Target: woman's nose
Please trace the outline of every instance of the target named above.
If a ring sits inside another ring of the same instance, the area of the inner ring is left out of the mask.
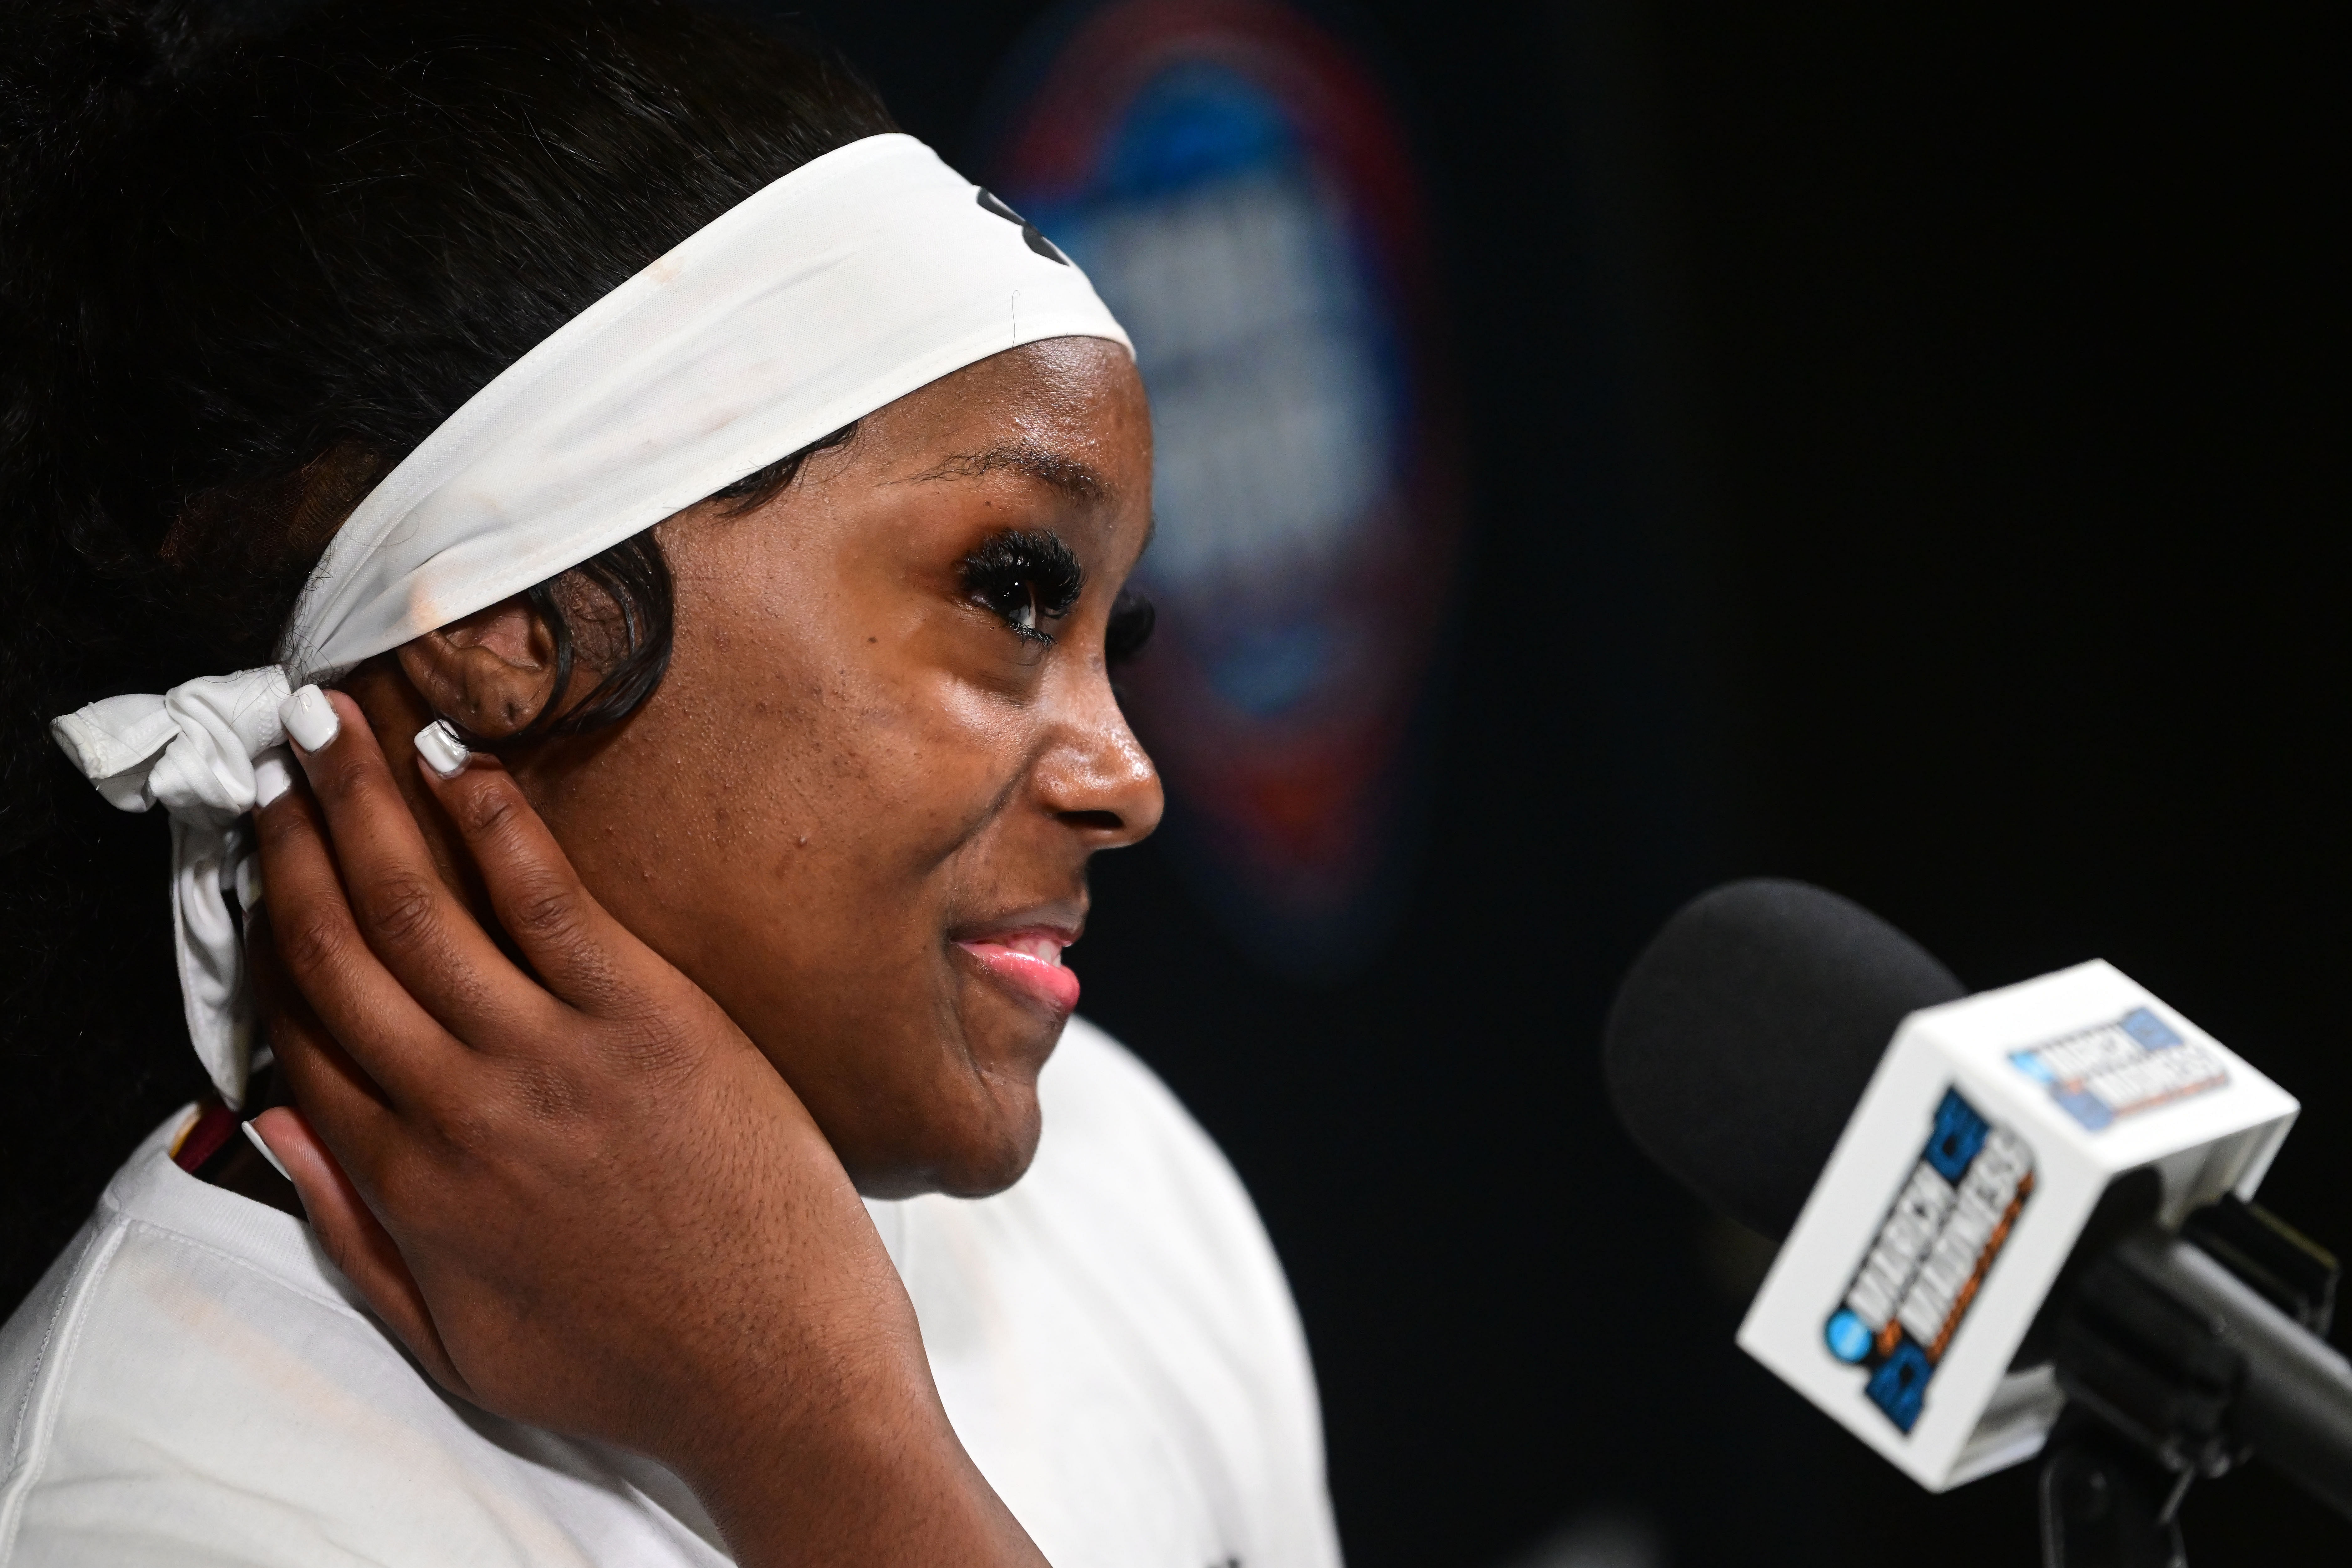
[[[1097,676],[1086,683],[1062,742],[1054,748],[1039,773],[1045,805],[1058,818],[1087,837],[1089,850],[1114,848],[1139,842],[1157,827],[1164,810],[1164,794],[1157,769],[1130,728],[1106,679]]]

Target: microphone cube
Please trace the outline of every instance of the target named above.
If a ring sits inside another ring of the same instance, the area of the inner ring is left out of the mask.
[[[2096,961],[1910,1015],[1897,1031],[1739,1330],[1739,1345],[1924,1486],[1937,1492],[2035,1456],[2063,1403],[2050,1365],[2019,1365],[2021,1346],[2101,1198],[2117,1179],[2147,1168],[2158,1177],[2158,1222],[2176,1227],[2190,1210],[2231,1192],[2250,1200],[2299,1110],[2291,1096],[2111,965]]]

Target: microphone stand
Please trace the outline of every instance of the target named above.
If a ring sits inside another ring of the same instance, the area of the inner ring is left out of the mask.
[[[2086,1265],[2061,1308],[2051,1354],[2067,1405],[2045,1447],[2039,1489],[2044,1568],[2187,1568],[2179,1510],[2195,1479],[2221,1475],[2257,1452],[2336,1510],[2352,1516],[2352,1368],[2322,1340],[2332,1319],[2338,1272],[2335,1258],[2261,1209],[2229,1197],[2191,1214],[2177,1237],[2149,1221],[2134,1226]]]
[[[2070,1405],[2045,1444],[2038,1484],[2044,1568],[2186,1568],[2185,1548],[2177,1515],[2189,1475],[2175,1477],[2096,1418]]]

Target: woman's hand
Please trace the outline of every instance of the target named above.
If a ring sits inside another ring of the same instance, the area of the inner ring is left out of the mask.
[[[910,1305],[846,1174],[791,1089],[710,999],[600,908],[503,767],[480,759],[447,782],[423,773],[472,858],[517,963],[447,887],[357,704],[338,693],[339,735],[302,761],[310,782],[257,814],[268,919],[284,973],[259,964],[274,1049],[301,1111],[266,1111],[257,1124],[291,1175],[324,1247],[421,1362],[453,1392],[509,1417],[645,1451],[677,1468],[711,1510],[742,1562],[1036,1562],[1034,1550],[965,1456],[937,1401]]]

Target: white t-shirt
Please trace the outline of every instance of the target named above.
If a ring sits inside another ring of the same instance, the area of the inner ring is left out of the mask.
[[[176,1118],[147,1141],[114,1179],[89,1224],[0,1333],[0,1568],[704,1568],[730,1561],[706,1515],[675,1477],[647,1460],[499,1419],[445,1394],[406,1358],[293,1217],[195,1180],[166,1157]],[[1317,1397],[1295,1307],[1251,1203],[1213,1144],[1150,1072],[1097,1028],[1074,1019],[1040,1081],[1045,1132],[1032,1171],[1009,1192],[978,1202],[931,1196],[868,1206],[911,1295],[946,1411],[979,1467],[1057,1568],[1334,1568],[1339,1560],[1325,1489]]]

